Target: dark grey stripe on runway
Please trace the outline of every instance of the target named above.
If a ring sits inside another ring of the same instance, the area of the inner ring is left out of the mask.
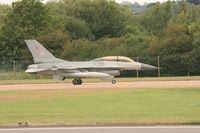
[[[16,128],[0,129],[0,133],[200,133],[200,126],[135,126],[131,127],[71,127],[45,128]]]

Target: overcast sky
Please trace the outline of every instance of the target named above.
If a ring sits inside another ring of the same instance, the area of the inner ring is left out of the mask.
[[[145,3],[146,1],[147,3],[154,2],[158,2],[156,1],[164,2],[169,0],[115,0],[116,2],[121,3],[122,1],[126,1],[133,2],[131,3],[137,2],[141,4]],[[10,4],[14,1],[19,1],[17,0],[0,0],[0,3],[9,4]],[[43,0],[45,2],[49,0]]]

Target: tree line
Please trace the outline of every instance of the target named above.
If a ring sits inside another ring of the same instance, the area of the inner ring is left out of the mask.
[[[132,57],[139,57],[144,62],[156,65],[157,61],[157,56],[160,56],[160,59],[163,75],[186,75],[188,71],[193,75],[200,75],[200,6],[196,3],[182,1],[174,2],[176,1],[161,3],[152,3],[146,6],[144,10],[134,14],[128,5],[122,5],[117,3],[113,0],[52,0],[44,4],[39,0],[20,0],[22,1],[13,2],[11,6],[5,5],[0,5],[0,61],[8,61],[19,60],[17,61],[31,60],[32,58],[24,42],[25,39],[35,39],[39,41],[43,44],[57,57],[69,60],[88,60],[109,55],[118,55]]]

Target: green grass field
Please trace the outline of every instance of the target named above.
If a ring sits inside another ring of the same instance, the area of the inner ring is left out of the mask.
[[[175,81],[192,80],[200,80],[200,76],[189,76],[191,77],[184,76],[186,77],[182,76],[184,77],[152,77],[130,78],[116,78],[117,82],[126,82],[143,81]],[[54,83],[64,83],[68,82],[66,83],[72,82],[73,79],[67,79],[64,81],[58,81],[50,79],[22,79],[20,80],[0,80],[0,85],[7,84],[36,84],[49,83],[47,84]],[[94,78],[90,79],[83,79],[83,82],[104,82],[106,81],[102,81],[98,79],[93,79]]]
[[[29,121],[32,126],[43,125],[95,125],[118,124],[193,124],[200,124],[200,87],[198,88],[172,89],[83,89],[61,90],[43,90],[21,91],[0,91],[0,126],[17,126],[17,122]]]

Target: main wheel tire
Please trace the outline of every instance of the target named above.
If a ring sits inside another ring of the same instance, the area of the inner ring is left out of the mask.
[[[82,84],[82,80],[81,79],[77,79],[78,81],[78,85],[81,85]]]
[[[116,80],[112,80],[112,84],[116,84]]]
[[[76,79],[75,78],[72,82],[73,85],[77,85],[78,84],[78,80]]]
[[[82,84],[82,80],[80,79],[74,79],[72,82],[73,85],[81,85]]]

